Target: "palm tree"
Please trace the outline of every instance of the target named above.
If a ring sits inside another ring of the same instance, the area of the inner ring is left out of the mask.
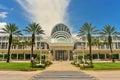
[[[31,51],[31,63],[32,63],[34,58],[33,53],[33,49],[35,42],[35,35],[45,34],[44,33],[44,29],[43,31],[41,27],[38,23],[32,22],[34,23],[29,24],[24,31],[25,31],[30,34],[32,34],[32,38],[31,42],[32,40]]]
[[[110,57],[112,58],[112,62],[116,62],[114,60],[112,48],[112,36],[117,36],[118,32],[116,32],[116,28],[113,26],[109,25],[105,25],[100,33],[101,35],[107,37],[108,44],[110,49],[111,55]]]
[[[100,43],[99,39],[95,39],[97,38],[93,39],[91,43],[95,48],[96,49],[100,44]]]
[[[12,42],[12,47],[16,47],[19,43],[19,40],[15,39],[13,39]]]
[[[9,24],[4,27],[6,28],[2,28],[3,32],[1,32],[9,35],[9,41],[8,50],[8,54],[7,61],[5,62],[9,63],[10,59],[10,53],[11,45],[13,37],[13,35],[22,35],[20,30],[19,29],[16,24],[12,23]]]
[[[92,63],[92,52],[91,47],[92,43],[91,45],[92,41],[91,40],[92,34],[95,34],[99,31],[94,28],[96,27],[91,25],[93,24],[89,23],[84,23],[82,27],[80,29],[78,33],[79,38],[81,36],[85,36],[86,35],[89,46],[90,60],[91,65]]]

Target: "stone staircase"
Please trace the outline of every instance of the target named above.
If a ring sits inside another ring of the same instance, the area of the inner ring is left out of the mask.
[[[85,72],[77,71],[45,71],[33,77],[32,80],[96,80],[94,77],[84,73]]]

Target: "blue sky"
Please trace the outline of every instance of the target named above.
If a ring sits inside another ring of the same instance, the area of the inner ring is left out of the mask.
[[[69,10],[70,16],[71,16],[70,19],[70,23],[73,27],[78,27],[83,26],[81,25],[85,22],[90,22],[94,25],[99,29],[101,29],[104,25],[109,24],[113,25],[114,26],[118,29],[120,28],[118,28],[120,25],[120,0],[72,0]],[[77,29],[77,28],[73,30],[76,31],[77,31]],[[72,24],[73,23],[75,24]]]
[[[119,30],[120,22],[120,0],[68,0],[71,2],[64,2],[66,6],[63,7],[61,7],[65,9],[62,11],[66,12],[64,13],[68,15],[65,16],[65,14],[64,17],[66,17],[67,19],[68,20],[64,20],[60,18],[61,17],[63,17],[64,16],[63,15],[58,13],[59,14],[59,19],[64,22],[71,27],[72,27],[72,31],[73,33],[77,33],[79,28],[83,25],[84,22],[90,22],[99,29],[101,29],[104,25],[109,24],[110,24],[116,27],[119,32],[120,28]],[[28,10],[26,11],[25,5],[24,2],[21,3],[21,4],[15,0],[0,0],[0,22],[15,23],[19,26],[22,31],[30,22],[38,20],[42,21],[41,19],[44,19],[43,15],[41,18],[40,14],[34,19],[36,20],[29,19],[35,16],[34,15],[37,13],[32,13],[32,12]],[[46,14],[47,11],[41,11],[45,8],[43,7],[44,8],[40,10],[41,15],[44,14]],[[37,9],[35,10],[39,10],[39,8],[40,7],[36,7]],[[56,17],[53,16],[51,17],[58,18],[58,16]],[[63,10],[57,10],[55,10],[58,11],[58,12]],[[59,7],[63,6],[61,1],[61,6]],[[35,1],[33,0],[28,0],[31,1]],[[46,5],[49,4],[49,3],[46,3]],[[37,18],[39,18],[40,16],[40,19],[36,19]],[[35,7],[35,3],[34,5],[33,7]],[[54,9],[58,9],[60,8],[56,8]],[[45,24],[44,22],[41,24]],[[56,4],[57,2],[55,4],[58,5],[60,4]],[[27,3],[26,5],[29,6]],[[54,3],[50,3],[52,4],[54,4]],[[28,14],[29,16],[29,17],[27,16]],[[47,28],[46,26],[45,30]],[[43,13],[41,12],[45,12],[44,13]],[[55,6],[57,7],[59,6]],[[34,8],[30,8],[32,9]],[[51,10],[53,10],[52,8]],[[48,17],[50,16],[46,16]],[[48,21],[50,21],[49,19]],[[53,23],[52,21],[51,23]],[[50,28],[52,28],[51,26]],[[59,23],[59,20],[58,21]],[[48,24],[49,26],[49,23]]]

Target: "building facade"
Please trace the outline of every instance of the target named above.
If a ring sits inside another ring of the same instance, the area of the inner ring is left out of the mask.
[[[34,48],[34,56],[35,58],[37,54],[47,55],[50,60],[73,60],[76,56],[80,55],[84,55],[89,54],[89,50],[87,42],[86,36],[82,36],[78,38],[73,36],[72,35],[71,31],[70,31],[69,27],[63,24],[58,24],[52,29],[50,37],[45,38],[41,38],[41,36],[37,35],[36,36]],[[13,43],[11,47],[11,51],[10,56],[11,60],[30,60],[31,46],[32,45],[26,43],[31,41],[31,36],[26,35],[24,36],[13,36],[13,39],[16,40],[17,40],[22,43],[23,42],[24,42],[24,46],[23,44],[15,44]],[[102,36],[98,35],[94,35],[93,37],[92,35],[92,39],[94,43],[92,45],[92,58],[95,59],[105,59],[109,58],[110,53],[109,46],[106,44],[105,43],[106,38]],[[0,58],[5,59],[6,57],[8,46],[8,35],[0,35]],[[113,49],[113,53],[115,54],[117,60],[118,59],[120,58],[120,38],[118,37],[113,36],[113,41],[112,45]],[[95,44],[96,40],[100,42],[100,44],[96,43]]]

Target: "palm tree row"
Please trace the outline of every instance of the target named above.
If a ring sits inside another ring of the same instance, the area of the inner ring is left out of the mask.
[[[32,42],[30,40],[28,41],[20,41],[17,39],[13,39],[12,42],[12,47],[21,46],[23,50],[25,47],[26,49],[26,47],[31,45]]]
[[[91,39],[93,34],[98,34],[98,33],[102,35],[103,36],[107,37],[108,44],[110,48],[112,61],[114,62],[114,59],[112,53],[113,53],[112,48],[112,36],[114,35],[116,36],[117,34],[116,30],[114,26],[108,25],[104,26],[102,31],[97,30],[95,26],[94,26],[90,23],[84,23],[82,27],[80,27],[80,29],[78,33],[78,36],[84,36],[86,35],[88,42],[89,48],[90,58],[90,62],[92,65],[92,47],[91,49],[92,45],[92,39]],[[31,44],[31,62],[33,62],[33,49],[35,42],[35,35],[37,35],[44,34],[44,30],[42,30],[41,26],[39,24],[35,23],[32,23],[28,25],[23,31],[24,31],[32,35]],[[13,35],[22,35],[22,34],[17,25],[15,24],[9,24],[5,26],[6,27],[2,29],[3,31],[2,33],[8,34],[9,36],[9,40],[8,51],[8,55],[7,60],[8,61],[5,61],[9,63],[10,59],[10,52],[11,46],[13,39]],[[19,41],[14,41],[14,45],[15,44]],[[97,43],[98,41],[96,40],[96,45],[100,45]],[[24,45],[24,43],[21,43],[21,45]]]
[[[10,51],[12,42],[13,40],[13,44],[16,45],[17,45],[18,41],[16,40],[15,42],[13,39],[13,35],[18,35],[16,36],[21,35],[22,35],[22,34],[17,25],[13,23],[11,25],[11,23],[7,25],[6,24],[5,28],[1,29],[4,31],[0,33],[4,33],[9,35],[9,40],[8,45],[9,43],[8,48],[8,52],[7,61],[5,62],[9,63],[10,59]],[[32,40],[31,45],[31,62],[33,62],[33,50],[35,39],[35,35],[45,34],[44,33],[44,29],[43,31],[41,27],[38,23],[32,23],[28,25],[23,31],[28,32],[26,33],[32,34],[32,38],[31,42]],[[24,43],[21,43],[21,45],[24,45]]]
[[[94,26],[90,23],[84,23],[82,27],[81,26],[77,36],[80,36],[78,37],[82,36],[86,36],[87,38],[89,48],[90,60],[91,65],[92,63],[92,43],[93,45],[92,40],[92,35],[97,34],[101,34],[99,35],[103,36],[107,38],[107,44],[109,45],[111,54],[112,62],[114,62],[114,60],[112,48],[112,36],[117,36],[118,34],[118,32],[116,32],[116,28],[113,26],[109,25],[105,25],[101,31],[97,30],[95,26]],[[95,40],[95,44],[94,42],[95,45],[99,45],[99,40]]]

